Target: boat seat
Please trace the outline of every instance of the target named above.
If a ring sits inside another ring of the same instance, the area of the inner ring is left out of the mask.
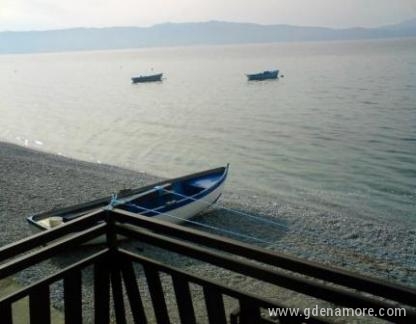
[[[41,225],[45,227],[50,229],[64,224],[64,221],[62,217],[58,216],[52,216],[47,218],[46,218],[39,221],[37,222]]]
[[[168,206],[171,205],[175,204],[177,201],[176,199],[173,199],[168,201],[164,204]]]
[[[193,181],[189,182],[189,186],[190,185],[194,187],[201,188],[207,188],[211,186],[213,182],[214,181],[210,178],[208,179],[197,179]]]

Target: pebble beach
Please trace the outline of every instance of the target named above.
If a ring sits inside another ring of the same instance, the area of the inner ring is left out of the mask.
[[[231,230],[244,236],[238,237],[228,234],[226,235],[269,249],[351,271],[383,279],[411,287],[416,287],[416,260],[415,255],[416,231],[404,223],[387,223],[374,219],[348,218],[343,214],[295,206],[279,201],[278,197],[259,195],[244,190],[236,191],[226,189],[218,206],[210,209],[195,218],[196,221],[221,229]],[[32,231],[25,218],[30,214],[79,203],[109,195],[123,189],[142,186],[157,181],[159,177],[113,166],[79,161],[6,143],[0,143],[0,246],[6,245],[31,235]],[[265,288],[259,288],[258,283],[198,262],[177,257],[174,265],[191,272],[205,273],[209,278],[239,286],[244,290],[263,289],[264,294],[277,294]],[[39,279],[46,273],[53,273],[86,251],[75,251],[62,256],[58,256],[20,273],[14,279],[22,286]],[[164,251],[138,243],[130,243],[129,248],[143,250],[144,254],[162,260],[170,258]],[[51,294],[57,308],[61,307],[59,301],[62,294],[62,287],[58,284],[52,287]],[[297,297],[289,292],[279,292],[286,301],[296,301]],[[244,217],[243,213],[255,215],[256,219]],[[168,302],[168,308],[174,307],[174,301]],[[91,280],[90,274],[86,273],[86,281]],[[210,230],[217,234],[225,234],[220,231]],[[85,292],[87,298],[91,297],[91,292]]]

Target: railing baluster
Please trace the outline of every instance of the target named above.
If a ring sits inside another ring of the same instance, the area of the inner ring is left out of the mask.
[[[189,288],[189,283],[180,276],[172,276],[174,289],[180,317],[182,324],[192,324],[196,323],[196,319],[191,296]]]
[[[122,287],[121,276],[120,270],[116,267],[113,267],[113,268],[111,272],[111,282],[113,297],[115,314],[116,316],[116,320],[117,324],[126,324],[126,318]]]
[[[29,300],[30,322],[32,324],[40,324],[38,323],[46,324],[51,324],[50,307],[50,297],[49,286],[45,285],[45,286],[36,287],[29,295]]]
[[[137,283],[133,265],[131,261],[126,260],[122,265],[122,272],[127,294],[129,300],[130,306],[135,323],[138,324],[138,323],[143,324],[147,323],[146,315],[145,314],[141,296]]]
[[[77,271],[68,273],[64,278],[64,298],[65,320],[65,324],[82,324],[82,280],[81,271],[79,270]]]
[[[246,324],[259,323],[261,320],[259,307],[251,304],[245,300],[240,300],[240,324]]]
[[[170,323],[167,308],[161,283],[158,271],[154,268],[149,266],[144,266],[144,269],[152,301],[153,307],[157,321],[157,323],[162,324],[166,324]]]
[[[97,324],[109,324],[109,308],[110,278],[109,271],[105,262],[100,262],[94,265],[94,298],[95,302],[94,306],[95,322]]]
[[[226,324],[226,319],[224,306],[222,296],[222,294],[215,289],[206,285],[203,289],[205,298],[208,317],[209,323],[216,324]]]
[[[0,304],[0,315],[1,323],[7,324],[11,324],[13,323],[12,316],[12,307],[11,303],[5,302],[1,303]]]

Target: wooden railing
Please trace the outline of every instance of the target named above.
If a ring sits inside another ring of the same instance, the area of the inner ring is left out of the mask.
[[[329,318],[306,316],[302,314],[295,316],[283,316],[272,318],[267,315],[267,308],[287,308],[281,302],[262,296],[262,291],[251,292],[206,278],[203,274],[192,273],[140,253],[121,247],[119,237],[123,236],[251,278],[256,281],[288,289],[314,298],[331,307],[371,308],[379,315],[379,310],[401,306],[406,312],[406,316],[390,316],[386,313],[378,318],[396,322],[416,323],[416,290],[291,257],[226,238],[117,209],[98,211],[90,215],[82,217],[67,224],[0,248],[0,280],[98,237],[105,236],[105,242],[99,251],[43,279],[0,299],[0,323],[5,324],[13,323],[12,305],[23,298],[29,297],[29,317],[32,324],[38,323],[47,324],[51,322],[50,305],[50,288],[53,283],[63,281],[64,296],[63,303],[65,323],[82,323],[85,318],[93,318],[96,324],[110,323],[112,315],[118,323],[195,323],[202,317],[194,307],[195,301],[189,285],[200,287],[205,305],[204,322],[215,323],[329,323]],[[83,270],[93,265],[94,271],[93,293],[93,314],[89,317],[83,310]],[[178,311],[176,317],[172,316],[167,305],[167,298],[160,275],[170,277]],[[140,292],[143,288],[137,283],[144,280],[150,295],[152,316],[149,316],[149,303]],[[230,309],[223,304],[226,296],[239,305]],[[137,270],[138,264],[144,270],[140,275]]]

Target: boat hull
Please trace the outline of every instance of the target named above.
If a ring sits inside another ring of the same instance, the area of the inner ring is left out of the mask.
[[[152,75],[146,76],[141,76],[133,77],[131,78],[132,82],[133,83],[137,83],[154,82],[161,81],[162,79],[163,74],[161,73],[159,74]]]
[[[155,184],[140,188],[123,190],[119,192],[115,200],[111,197],[107,197],[93,201],[73,206],[32,215],[27,218],[28,222],[38,230],[46,230],[63,225],[69,221],[96,211],[107,209],[111,206],[115,209],[120,209],[140,215],[145,216],[152,217],[174,223],[182,223],[196,215],[214,203],[221,195],[228,171],[228,166],[191,174],[186,176],[159,182]],[[97,239],[87,243],[89,244],[105,243],[105,237],[101,237]]]
[[[187,220],[200,213],[216,202],[220,197],[222,193],[224,182],[222,182],[218,187],[199,200],[194,201],[187,204],[181,207],[173,209],[163,214],[154,217],[162,220],[178,224],[183,223]]]
[[[247,77],[249,81],[259,81],[273,79],[277,79],[278,77],[279,71],[277,70],[273,70],[275,71],[265,71],[261,73],[253,74],[247,74]]]

